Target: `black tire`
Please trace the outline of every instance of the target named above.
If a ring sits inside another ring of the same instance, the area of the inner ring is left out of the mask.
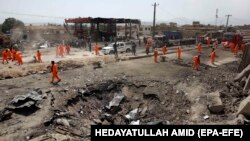
[[[132,50],[128,48],[127,50],[126,48],[126,53],[130,53],[131,51]]]
[[[114,54],[114,51],[110,51],[109,54]]]

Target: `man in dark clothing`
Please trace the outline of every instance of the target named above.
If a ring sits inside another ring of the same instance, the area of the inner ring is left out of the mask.
[[[132,53],[135,57],[136,50],[136,46],[135,42],[130,43],[132,44]]]
[[[114,54],[117,59],[118,57],[117,47],[117,43],[116,40],[113,46],[114,50]]]

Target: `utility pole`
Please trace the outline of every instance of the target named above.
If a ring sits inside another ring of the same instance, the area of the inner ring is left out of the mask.
[[[154,10],[153,21],[153,27],[152,38],[154,38],[155,34],[155,23],[156,19],[155,21],[156,17],[156,6],[160,5],[155,3],[157,2],[155,2],[152,6],[154,6]]]
[[[227,32],[228,28],[229,17],[233,15],[226,15],[227,19],[226,26],[226,30]]]
[[[215,26],[217,26],[218,14],[218,9],[216,9],[216,12],[215,19],[216,17],[215,22]]]

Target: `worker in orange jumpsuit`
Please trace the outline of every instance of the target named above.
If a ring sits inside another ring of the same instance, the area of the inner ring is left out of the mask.
[[[40,63],[42,62],[41,57],[42,54],[41,53],[38,49],[37,51],[37,62]]]
[[[64,50],[63,45],[60,45],[59,48],[59,56],[63,57],[64,55]]]
[[[96,42],[95,49],[95,55],[99,55],[99,46]]]
[[[232,42],[231,41],[229,45],[230,47],[230,51],[233,53],[234,52],[235,44]]]
[[[216,52],[214,48],[213,48],[212,52],[210,54],[210,59],[212,64],[214,64],[216,55]]]
[[[228,45],[228,42],[227,41],[223,43],[223,47],[225,51]]]
[[[197,70],[198,71],[199,70],[200,62],[200,55],[196,55],[198,56],[194,56],[193,59],[193,69]]]
[[[61,46],[63,47],[63,54],[66,55],[67,49],[66,50],[66,45]]]
[[[8,64],[8,56],[7,55],[8,51],[6,50],[5,49],[2,53],[2,63],[3,65],[5,60]]]
[[[197,47],[197,52],[200,53],[201,53],[202,49],[202,44],[200,42]]]
[[[56,62],[52,61],[51,62],[51,67],[52,79],[51,83],[53,83],[55,78],[58,80],[59,83],[61,80],[61,79],[58,75],[58,65],[54,63]]]
[[[210,47],[211,43],[211,39],[209,37],[207,41],[207,46]]]
[[[158,63],[158,52],[157,48],[155,48],[154,53],[154,62],[157,63]]]
[[[11,51],[12,57],[12,62],[17,59],[15,59],[16,55],[16,51],[13,47]]]
[[[10,60],[12,60],[12,55],[10,49],[7,49],[7,58]]]
[[[162,51],[163,55],[166,55],[167,49],[166,44],[162,47]]]
[[[234,49],[234,54],[236,58],[238,56],[239,46],[237,44]]]
[[[22,57],[20,52],[16,52],[15,58],[20,66],[21,65],[23,64]]]
[[[178,59],[180,60],[181,58],[181,47],[178,47],[177,54]]]

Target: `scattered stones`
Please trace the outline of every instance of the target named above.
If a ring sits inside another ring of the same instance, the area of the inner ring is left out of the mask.
[[[0,111],[0,122],[6,120],[10,119],[12,114],[12,112],[8,110],[4,109]]]
[[[209,117],[210,116],[206,115],[202,118],[206,120],[207,119],[209,119]]]
[[[56,123],[60,125],[67,126],[65,127],[70,127],[69,121],[66,119],[62,118],[60,119],[56,119]]]

